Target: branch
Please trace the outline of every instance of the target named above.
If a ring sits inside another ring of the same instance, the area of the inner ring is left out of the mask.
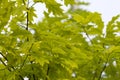
[[[0,60],[4,66],[7,66],[1,58],[0,59]],[[11,71],[9,68],[7,69],[10,71]]]
[[[0,52],[0,53],[4,59],[6,59],[8,61],[6,57],[1,53],[3,52]]]
[[[7,66],[1,58],[0,59],[0,60],[5,67]],[[24,80],[22,76],[20,74],[19,77],[22,79],[20,80]],[[10,72],[12,71],[8,68],[7,67],[8,71],[10,71]]]
[[[20,80],[24,80],[24,79],[20,74],[19,77],[22,79]]]
[[[27,9],[26,15],[27,13],[26,19],[27,17],[26,25],[26,29],[28,32],[29,24],[29,0],[28,1],[27,6],[26,10]],[[27,41],[29,41],[28,37],[27,36]]]
[[[1,51],[0,53],[5,60],[8,61],[8,60],[2,53]],[[1,58],[0,59],[0,60],[4,66],[7,66]],[[9,72],[10,71],[12,70],[8,68]],[[13,66],[12,68],[14,69]]]
[[[35,78],[37,78],[33,72],[33,80],[38,80]],[[29,53],[32,48],[33,44],[33,42],[29,50]],[[30,61],[31,65],[33,64],[33,61]],[[32,66],[31,66],[33,71],[34,71],[34,67]]]
[[[50,70],[49,63],[48,66],[46,75],[46,79],[44,80],[48,80],[49,70]]]
[[[101,77],[102,73],[103,72],[104,72],[107,66],[108,61],[110,54],[109,54],[105,63],[105,64],[100,72],[100,76],[99,74],[98,80],[100,80],[102,76]],[[98,66],[95,71],[95,75],[93,76],[93,80],[95,80],[95,79],[97,75],[97,71],[99,68]],[[99,65],[101,62],[101,58],[98,63]],[[105,48],[104,45],[103,43],[103,48]]]
[[[87,37],[89,40],[92,45],[93,43],[88,34],[85,28],[83,27],[84,32],[85,32]]]
[[[32,70],[34,72],[34,69],[32,65],[33,63],[33,61],[30,61]],[[33,76],[33,80],[36,80],[36,77],[34,73],[32,75]]]
[[[7,66],[1,58],[0,59],[0,60],[5,67],[7,67]],[[0,53],[3,57],[4,59],[8,61],[6,57],[0,52]],[[19,77],[22,79],[20,80],[24,80],[24,79],[20,74]],[[8,66],[7,70],[8,68],[8,71],[12,72],[12,71]],[[16,69],[12,66],[11,66],[14,71]]]
[[[30,54],[27,54],[24,60],[22,66],[21,64],[21,69],[22,69],[29,55]],[[29,50],[29,53],[32,48],[33,44],[33,42]]]
[[[88,34],[85,28],[83,27],[84,32],[85,32],[87,37],[89,40],[92,45],[93,43]],[[94,77],[93,75],[93,80],[95,80],[95,79],[97,75],[97,71],[99,67],[98,66],[95,70]],[[101,63],[101,59],[100,58],[97,64],[100,64]]]
[[[107,62],[106,62],[103,68],[100,73],[100,74],[98,78],[98,80],[101,80],[102,76],[102,74],[106,68],[107,66]]]
[[[26,18],[27,17],[26,25],[26,29],[28,32],[29,22],[29,13],[28,12],[29,8],[27,8],[27,13],[25,14],[27,14]]]
[[[39,2],[39,1],[34,3],[29,7],[32,7]]]
[[[100,74],[98,78],[98,80],[101,80],[102,76],[102,72],[104,72],[107,67],[107,64],[109,59],[110,53],[109,54],[106,61],[104,66],[100,72]],[[112,52],[111,51],[111,53],[112,53]]]
[[[100,73],[98,80],[102,79],[101,78],[102,72],[106,69],[107,65],[107,61],[101,72]],[[84,32],[85,32],[87,37],[89,40],[92,45],[93,43],[88,34],[85,28],[83,27]],[[98,66],[95,70],[95,75],[93,76],[93,80],[95,80],[97,73],[97,71],[99,67]],[[101,62],[101,59],[99,59],[98,64],[102,63]]]
[[[23,0],[22,0],[24,5],[26,5],[25,1]]]
[[[26,8],[27,10],[26,15],[27,13],[26,18],[26,31],[28,31],[29,27],[29,8],[30,10],[29,5],[29,0],[27,2],[27,7]],[[27,54],[25,60],[24,60],[22,65],[21,68],[24,66],[25,62],[27,59],[29,55],[30,54]],[[34,67],[32,66],[33,62],[34,61],[30,61],[31,65],[32,71],[34,71]],[[31,75],[33,76],[33,80],[36,80],[36,77],[34,73]],[[32,44],[29,50],[29,53],[31,49],[33,45],[33,44]],[[29,38],[27,36],[27,41],[29,41]],[[32,7],[34,5],[33,3]]]
[[[1,51],[0,53],[5,60],[8,61],[8,60],[2,53]],[[10,67],[14,70],[16,69],[12,66]],[[6,66],[7,66],[7,65],[6,64]]]
[[[98,66],[95,70],[95,75],[94,75],[92,80],[96,80],[95,79],[97,75],[98,69],[99,68]],[[101,58],[100,58],[97,64],[100,64],[101,62]]]

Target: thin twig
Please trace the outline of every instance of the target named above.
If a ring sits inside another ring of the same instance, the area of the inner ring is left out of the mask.
[[[8,61],[8,60],[2,53],[1,51],[0,53],[5,60]],[[11,65],[11,67],[14,71],[16,69]]]
[[[91,44],[93,44],[93,43],[88,34],[85,28],[83,26],[83,29],[85,33]],[[94,75],[92,80],[95,80],[97,73],[98,68],[96,68],[95,71]],[[101,61],[101,58],[98,62],[99,65]]]
[[[0,60],[4,66],[7,66],[1,58],[0,59]],[[10,69],[7,70],[12,71]]]
[[[26,29],[28,32],[29,20],[29,15],[28,11],[29,9],[27,7],[27,18]]]
[[[30,54],[27,54],[24,60],[22,66],[21,64],[21,69],[22,69],[29,55]],[[33,44],[33,42],[29,50],[29,53],[32,48]]]
[[[27,9],[26,15],[27,13],[26,19],[27,17],[26,24],[26,29],[28,32],[29,26],[29,0],[28,1],[27,6],[26,10]],[[29,38],[27,36],[27,41],[29,41]]]
[[[95,75],[94,75],[92,80],[95,80],[96,77],[98,72],[97,72],[99,68],[98,66],[95,70],[95,74],[94,72]],[[101,62],[101,58],[100,58],[97,64],[100,64]]]
[[[34,69],[32,65],[33,63],[33,61],[30,61],[31,65],[32,71],[34,71]],[[36,77],[34,73],[31,75],[33,76],[33,80],[36,80]]]
[[[46,75],[46,79],[44,80],[48,80],[49,70],[50,70],[49,63],[48,66]]]
[[[105,70],[107,68],[107,64],[109,60],[110,54],[109,52],[109,54],[105,63],[105,64],[100,72],[100,74],[98,78],[98,80],[101,80],[102,76],[102,74]]]
[[[26,5],[25,1],[23,0],[22,0],[24,5]]]
[[[0,60],[5,67],[7,66],[1,58],[0,59]],[[24,79],[20,74],[19,77],[22,79],[20,80],[24,80]],[[4,56],[4,57],[6,60],[8,59],[1,53],[0,53],[3,57]],[[9,67],[8,69],[7,67],[8,71],[12,72],[12,71]],[[15,69],[12,65],[12,69],[15,70]]]
[[[34,3],[29,7],[32,7],[39,2],[36,2]]]
[[[30,10],[29,5],[29,0],[28,0],[27,5],[27,10],[26,15],[27,13],[26,19],[27,17],[26,27],[27,32],[29,28],[29,8]],[[36,77],[34,73],[31,75],[33,76],[33,80],[36,80]],[[23,63],[23,67],[24,65],[24,64],[29,54],[27,54],[27,56]],[[32,44],[29,50],[29,53],[31,49],[33,45],[33,44]],[[34,67],[32,65],[31,67],[34,72]],[[33,61],[30,61],[31,65],[33,64]],[[27,41],[29,41],[28,37],[27,36]]]
[[[107,67],[107,63],[106,62],[103,68],[100,73],[99,78],[98,76],[98,80],[101,80],[102,76],[102,74],[106,68]]]
[[[93,44],[92,39],[91,41],[90,37],[87,32],[85,28],[83,26],[83,29],[85,33],[91,44]]]
[[[4,59],[8,61],[8,60],[2,53],[1,51],[0,53]]]
[[[37,80],[35,74],[33,72],[33,76],[32,74],[33,77],[33,80]],[[32,48],[33,44],[32,44],[29,50],[29,53]],[[34,67],[32,65],[31,67],[34,72]],[[33,64],[33,61],[30,61],[31,65]]]

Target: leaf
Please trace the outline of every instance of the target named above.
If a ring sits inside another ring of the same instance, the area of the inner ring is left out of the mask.
[[[120,50],[120,46],[110,46],[110,48],[106,50],[106,53],[110,54],[114,52],[119,53],[120,52],[119,48]]]
[[[29,9],[28,12],[28,17],[30,22],[34,21],[35,16],[37,19],[37,15],[35,13],[35,9],[33,7]]]
[[[53,54],[60,54],[65,55],[64,49],[63,51],[62,49],[55,47],[57,48],[53,48],[52,50]]]
[[[15,80],[16,78],[15,79],[16,75],[16,72],[14,71],[15,72],[10,72],[12,73],[7,76],[7,80]]]
[[[42,66],[46,65],[44,64],[49,64],[49,60],[42,58],[40,58],[35,61],[37,62]]]
[[[84,17],[80,16],[82,15],[77,14],[73,14],[73,19],[77,21],[78,23],[85,24],[85,22],[83,21],[85,21]]]
[[[31,48],[33,44],[32,40],[31,42],[25,42],[21,45],[19,50],[17,50],[23,53],[28,54],[31,52]]]
[[[75,1],[73,0],[64,0],[65,5],[68,6],[70,4],[75,4]]]
[[[41,0],[34,0],[34,2],[44,2]]]
[[[62,15],[62,9],[59,7],[62,5],[53,0],[44,0],[45,3],[49,13],[51,13],[51,12],[55,15]]]
[[[112,17],[112,19],[108,22],[106,32],[107,30],[106,34],[107,33],[106,35],[107,37],[116,36],[112,33],[114,33],[114,28],[117,26],[115,24],[117,20],[120,16],[120,15],[115,15],[117,16]]]

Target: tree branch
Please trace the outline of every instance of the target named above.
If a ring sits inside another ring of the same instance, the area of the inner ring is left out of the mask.
[[[46,79],[44,80],[48,80],[49,70],[50,70],[49,63],[48,66],[46,75]]]
[[[100,73],[100,74],[98,78],[98,80],[101,80],[102,76],[102,74],[106,68],[107,66],[107,62],[106,62],[103,68]]]
[[[98,80],[101,80],[102,76],[102,74],[105,70],[107,68],[107,64],[109,59],[110,53],[109,54],[105,63],[105,64],[100,72],[100,74],[98,78]]]
[[[27,13],[26,20],[26,29],[28,32],[29,26],[29,0],[28,1],[27,6],[26,10],[27,9],[26,15]],[[29,41],[29,38],[27,36],[27,41]]]
[[[32,65],[33,63],[33,61],[30,61],[32,70],[34,72],[34,69]],[[32,75],[33,76],[33,80],[36,80],[36,77],[34,73]]]
[[[26,12],[27,16],[26,27],[27,32],[28,31],[29,23],[29,12],[28,14],[29,8],[27,8],[27,14]]]
[[[26,5],[24,0],[22,0],[24,5]]]
[[[29,7],[32,7],[39,2],[39,1],[34,3]]]
[[[95,70],[95,73],[92,80],[96,80],[95,79],[98,73],[98,68],[99,68],[98,66]],[[100,64],[101,63],[101,59],[100,58],[97,64]]]
[[[0,59],[0,60],[5,67],[7,66],[1,58]],[[8,61],[6,57],[0,52],[0,53],[3,57],[4,59]],[[24,79],[20,74],[19,77],[22,79],[20,80],[24,80]],[[12,72],[12,71],[8,66],[7,70],[8,68],[8,71]],[[16,69],[12,66],[10,67],[14,70]]]
[[[22,66],[21,64],[21,69],[22,69],[29,55],[30,54],[27,54],[24,60]],[[29,50],[29,53],[32,48],[33,44],[33,42]]]
[[[8,61],[6,57],[1,53],[3,52],[0,52],[0,53],[4,59]]]
[[[0,59],[0,60],[4,66],[7,66],[1,58]],[[9,68],[7,69],[10,71],[11,71]]]
[[[91,44],[93,44],[93,43],[88,34],[85,28],[83,26],[83,29],[85,33]]]

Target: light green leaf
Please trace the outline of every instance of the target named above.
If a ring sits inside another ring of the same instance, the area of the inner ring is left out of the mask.
[[[64,0],[65,5],[68,6],[70,4],[75,4],[75,1],[73,0]]]

